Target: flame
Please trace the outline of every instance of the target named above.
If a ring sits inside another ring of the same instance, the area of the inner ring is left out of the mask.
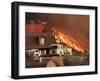
[[[64,43],[68,46],[73,48],[80,52],[84,53],[84,51],[80,45],[77,41],[78,40],[76,40],[70,36],[66,35],[63,33],[54,28],[51,28],[51,29],[54,33],[56,41],[56,43],[64,42],[62,43]]]

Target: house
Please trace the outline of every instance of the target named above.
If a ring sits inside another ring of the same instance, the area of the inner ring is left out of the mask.
[[[44,54],[49,54],[49,45],[56,42],[54,36],[53,37],[53,32],[51,32],[49,28],[48,28],[43,24],[38,23],[40,24],[36,23],[32,24],[34,23],[30,24],[26,24],[25,31],[26,31],[25,34],[25,47],[26,51],[28,49],[37,49],[41,50],[41,53]]]

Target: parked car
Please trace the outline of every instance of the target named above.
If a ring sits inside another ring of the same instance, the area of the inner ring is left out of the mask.
[[[54,54],[61,56],[67,53],[67,47],[65,45],[61,44],[51,44],[49,48],[50,51],[50,55],[56,55]]]
[[[37,57],[35,56],[40,56],[41,55],[41,51],[37,49],[29,49],[31,50],[26,50],[26,53],[27,51],[29,55],[32,56]]]
[[[32,49],[33,53],[33,56],[40,56],[41,55],[41,51],[37,49]]]

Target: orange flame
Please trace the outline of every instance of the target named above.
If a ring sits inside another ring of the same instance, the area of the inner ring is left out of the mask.
[[[76,40],[69,36],[64,34],[56,29],[54,28],[52,28],[53,33],[54,31],[55,38],[57,43],[63,42],[64,43],[68,46],[69,46],[73,48],[80,52],[84,53],[84,51],[80,45]]]

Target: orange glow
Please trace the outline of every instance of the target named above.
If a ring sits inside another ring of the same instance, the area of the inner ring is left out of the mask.
[[[78,40],[76,40],[70,36],[66,35],[58,30],[54,28],[52,28],[53,33],[54,31],[55,38],[57,43],[63,42],[64,43],[68,46],[73,48],[80,52],[84,53],[84,51],[80,45],[77,41]]]

